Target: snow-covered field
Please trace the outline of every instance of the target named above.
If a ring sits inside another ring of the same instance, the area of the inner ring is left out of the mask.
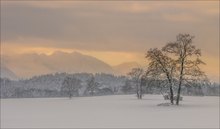
[[[165,103],[161,95],[145,95],[143,100],[137,100],[135,95],[116,95],[114,96],[84,97],[74,98],[72,100],[65,98],[53,98],[7,99],[1,99],[1,128],[105,128],[175,128],[219,128],[219,97],[194,97],[184,96],[184,101],[182,101],[180,106],[158,106],[156,104]]]

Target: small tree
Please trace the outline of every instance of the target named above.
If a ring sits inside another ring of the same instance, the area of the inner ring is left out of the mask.
[[[95,79],[93,75],[92,76],[88,81],[87,79],[87,87],[86,92],[90,93],[88,94],[92,96],[93,96],[96,90],[97,91],[99,88],[99,83],[95,81]]]
[[[178,71],[178,81],[179,81],[178,85],[177,98],[176,105],[179,105],[180,94],[181,92],[181,85],[182,87],[183,83],[187,83],[188,81],[197,80],[200,78],[205,76],[204,72],[202,72],[199,66],[201,64],[206,64],[199,58],[201,55],[201,50],[196,48],[193,44],[193,38],[195,37],[188,34],[180,34],[175,38],[178,39],[174,42],[171,42],[166,45],[163,47],[163,51],[164,51],[171,54],[172,56],[176,57],[177,66],[176,67]]]
[[[61,91],[68,95],[70,99],[72,98],[74,94],[77,96],[79,96],[79,92],[78,91],[81,86],[81,80],[78,79],[74,77],[67,76],[64,80],[62,84]]]
[[[135,84],[137,97],[138,99],[142,99],[142,89],[140,85],[141,83],[141,79],[144,73],[144,70],[140,68],[134,68],[127,74],[130,76],[134,83]]]

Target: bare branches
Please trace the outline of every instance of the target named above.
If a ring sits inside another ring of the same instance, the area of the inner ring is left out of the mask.
[[[146,57],[150,62],[149,65],[147,72],[148,74],[157,75],[163,74],[163,73],[167,75],[168,78],[171,79],[172,74],[175,69],[175,61],[171,58],[167,56],[163,53],[164,52],[156,48],[153,49],[151,49],[147,52]]]
[[[147,52],[146,58],[150,61],[149,64],[148,69],[146,73],[148,76],[155,77],[165,78],[166,77],[169,83],[171,88],[173,83],[174,77],[179,82],[178,86],[177,105],[179,104],[180,93],[181,91],[181,87],[184,82],[184,85],[190,85],[193,81],[198,80],[200,80],[206,78],[206,77],[205,73],[201,70],[199,66],[205,64],[200,58],[201,54],[201,50],[196,48],[193,44],[193,41],[194,37],[189,34],[180,34],[176,36],[176,41],[167,43],[161,50],[157,48],[151,49]]]
[[[134,80],[139,80],[143,74],[144,72],[144,70],[140,68],[134,68],[131,70],[132,71],[127,74]]]
[[[180,34],[176,36],[177,40],[176,41],[172,43],[168,43],[164,48],[163,46],[163,51],[172,54],[178,58],[176,61],[177,63],[177,69],[179,77],[179,83],[177,99],[177,105],[179,104],[179,100],[180,96],[181,88],[183,81],[188,82],[189,78],[190,79],[194,80],[195,78],[197,79],[205,75],[205,73],[201,71],[201,70],[199,67],[200,64],[206,64],[199,58],[201,55],[201,50],[196,48],[192,43],[193,43],[192,41],[194,38],[195,37],[188,34]],[[191,59],[193,56],[196,57],[196,61]]]
[[[142,87],[141,82],[143,78],[144,72],[144,70],[140,68],[133,68],[128,74],[134,82],[136,85],[136,91],[138,99],[142,99]]]
[[[173,76],[175,69],[176,64],[174,60],[166,55],[164,52],[156,48],[152,49],[151,49],[147,52],[146,57],[150,62],[146,73],[147,76],[150,76],[154,78],[166,78],[167,82],[169,83],[171,99],[170,98],[172,105],[173,103],[173,87],[172,89],[173,81]]]

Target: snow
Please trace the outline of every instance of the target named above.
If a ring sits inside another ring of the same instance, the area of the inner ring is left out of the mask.
[[[143,100],[137,100],[135,95],[115,95],[111,96],[85,97],[80,97],[71,99],[65,98],[38,98],[16,99],[1,99],[1,128],[219,128],[219,97],[196,97],[184,96],[180,106],[158,106],[158,104],[165,103],[169,101],[164,101],[162,95],[145,95]]]

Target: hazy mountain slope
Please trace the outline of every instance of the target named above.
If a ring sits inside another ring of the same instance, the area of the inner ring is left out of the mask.
[[[93,73],[100,72],[109,73],[113,73],[111,66],[110,66],[104,62],[94,57],[81,54],[82,53],[74,52],[69,54],[67,53],[59,52],[55,52],[55,53],[47,58],[48,61],[45,60],[44,62],[49,63],[51,64],[46,64],[48,65],[50,69],[56,70],[62,72],[84,72]],[[65,67],[61,67],[64,65],[65,65]],[[52,65],[51,63],[52,61],[53,63]]]
[[[141,65],[136,62],[127,62],[114,66],[113,67],[114,70],[118,72],[116,73],[119,74],[126,75],[132,68],[141,67]]]
[[[12,57],[7,57],[6,66],[10,66],[19,77],[30,77],[36,75],[51,73],[58,72],[77,73],[77,72],[98,73],[102,73],[100,72],[107,73],[112,73],[114,72],[111,66],[110,66],[104,62],[94,57],[82,54],[77,52],[69,53],[68,53],[57,51],[58,52],[54,52],[52,55],[38,54],[25,54]]]
[[[17,78],[17,77],[14,72],[13,72],[9,69],[6,67],[2,65],[1,64],[0,71],[1,78],[8,78],[14,80],[18,79]]]

